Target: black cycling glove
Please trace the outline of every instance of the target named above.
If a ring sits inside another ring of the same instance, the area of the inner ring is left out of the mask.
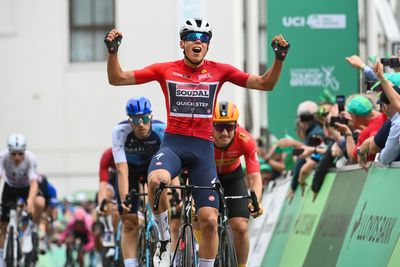
[[[114,54],[118,52],[118,48],[122,41],[122,36],[118,36],[112,41],[111,42],[106,39],[108,36],[108,34],[107,34],[104,40],[105,43],[109,53],[112,54]]]
[[[284,60],[290,47],[290,45],[289,43],[286,47],[282,47],[276,40],[274,43],[274,40],[271,44],[271,48],[272,47],[275,54],[275,58],[282,61]]]

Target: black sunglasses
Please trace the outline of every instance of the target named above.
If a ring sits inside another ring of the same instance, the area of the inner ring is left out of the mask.
[[[213,124],[215,130],[219,132],[223,132],[225,130],[228,132],[230,132],[234,130],[235,128],[236,130],[236,124],[231,124],[215,123],[217,124]]]
[[[16,155],[20,156],[24,155],[24,152],[11,152],[10,155],[12,156],[16,156]]]

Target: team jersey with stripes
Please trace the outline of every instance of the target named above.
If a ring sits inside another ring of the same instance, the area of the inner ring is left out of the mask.
[[[249,75],[228,64],[224,64],[205,60],[203,65],[195,69],[186,65],[183,60],[173,61],[174,62],[159,63],[148,66],[140,70],[135,70],[134,73],[136,84],[146,83],[152,81],[157,81],[161,86],[164,95],[167,112],[167,127],[165,132],[173,134],[177,134],[202,138],[208,140],[212,140],[212,117],[217,97],[222,85],[226,82],[230,82],[239,86],[245,87]]]
[[[214,153],[216,164],[218,174],[226,174],[235,171],[241,164],[240,157],[244,155],[246,166],[247,174],[255,173],[256,172],[260,172],[260,167],[257,154],[257,145],[255,141],[251,135],[243,128],[241,126],[237,125],[235,134],[231,143],[227,148],[223,149],[214,146]]]
[[[16,166],[12,160],[10,153],[8,149],[0,151],[0,177],[5,177],[5,182],[11,187],[21,188],[29,186],[31,181],[38,180],[37,168],[36,157],[31,151],[27,150],[24,153],[24,159]]]
[[[135,135],[129,121],[124,121],[115,126],[112,131],[112,152],[115,163],[127,162],[128,164],[139,165],[143,165],[149,163],[159,148],[164,134],[165,126],[163,122],[156,120],[152,120],[151,131],[149,137],[142,139],[138,139]]]

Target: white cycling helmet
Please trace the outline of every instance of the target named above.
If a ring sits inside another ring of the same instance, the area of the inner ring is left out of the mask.
[[[13,134],[9,136],[7,144],[9,151],[14,152],[23,152],[26,150],[27,144],[26,138],[21,134]]]
[[[75,201],[82,204],[86,202],[88,202],[89,199],[88,198],[87,194],[83,192],[80,192],[76,194],[75,197]]]
[[[208,22],[204,19],[200,18],[192,18],[185,21],[180,30],[180,37],[181,39],[187,34],[191,32],[196,32],[205,33],[212,37],[212,31],[211,27]]]

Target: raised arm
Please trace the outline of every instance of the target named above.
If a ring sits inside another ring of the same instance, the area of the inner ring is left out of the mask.
[[[280,76],[283,65],[283,62],[290,47],[289,43],[286,41],[282,35],[278,35],[273,38],[271,45],[274,51],[275,55],[275,59],[272,66],[261,76],[251,74],[248,79],[246,83],[246,88],[256,89],[258,90],[267,91],[272,90],[278,81]]]
[[[395,106],[396,110],[396,111],[400,112],[400,96],[395,90],[390,82],[384,77],[383,66],[379,59],[377,59],[376,63],[374,66],[374,70],[378,78],[381,82],[381,84],[382,88],[389,100],[391,104]]]
[[[107,48],[109,53],[107,63],[107,71],[109,83],[112,85],[132,85],[136,83],[133,71],[123,71],[120,65],[118,58],[118,48],[122,40],[122,32],[112,29],[107,35],[104,41],[105,41]]]

